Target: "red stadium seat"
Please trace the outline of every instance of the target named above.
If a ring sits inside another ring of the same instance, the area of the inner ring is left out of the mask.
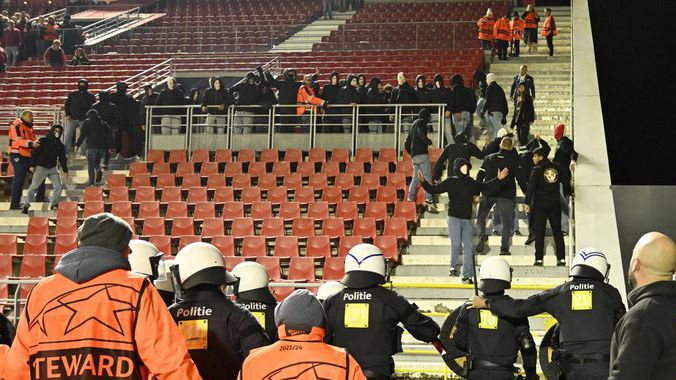
[[[149,201],[145,202],[140,202],[139,209],[137,217],[138,219],[142,219],[150,217],[160,217],[160,203],[157,201]]]
[[[371,169],[371,173],[376,174],[380,176],[386,176],[388,175],[390,171],[388,162],[377,161],[373,163],[372,164]]]
[[[169,163],[159,163],[159,162],[153,164],[152,172],[151,174],[155,176],[159,175],[160,174],[170,174],[171,172],[171,167]]]
[[[237,237],[241,237],[250,236],[254,235],[254,228],[253,219],[249,218],[235,218],[232,223],[231,230],[231,235]]]
[[[234,201],[234,192],[232,187],[228,187],[222,186],[223,187],[218,187],[214,189],[214,194],[212,202],[220,204]]]
[[[181,186],[182,189],[186,189],[197,188],[201,187],[201,179],[200,175],[196,174],[189,174],[182,177]]]
[[[341,202],[337,204],[336,209],[336,217],[342,218],[347,221],[352,221],[358,218],[358,207],[356,202],[352,201],[345,202]]]
[[[391,186],[397,189],[398,190],[406,190],[408,187],[406,181],[406,177],[404,174],[400,173],[392,173],[387,176],[387,186]]]
[[[119,202],[113,202],[111,208],[111,212],[112,214],[122,218],[132,218],[132,206],[131,202],[127,201],[121,201]]]
[[[290,259],[288,277],[289,280],[315,282],[315,275],[314,258],[310,257],[293,257]]]
[[[57,216],[57,220],[64,217],[78,217],[78,203],[73,201],[61,201],[58,206],[56,216]]]
[[[279,218],[264,218],[261,229],[261,235],[265,237],[271,237],[284,236],[285,234],[284,223],[283,219]]]
[[[14,277],[13,268],[13,257],[10,255],[0,255],[0,278]],[[8,298],[6,297],[1,297],[4,298]],[[6,289],[3,290],[6,291]]]
[[[307,243],[306,256],[311,257],[331,257],[331,247],[330,238],[327,236],[312,236],[307,238]]]
[[[243,170],[243,166],[241,162],[233,162],[235,163],[230,163],[226,164],[224,172],[227,178],[234,178],[235,176],[244,174]]]
[[[217,248],[218,248],[221,253],[226,257],[235,256],[235,244],[233,236],[228,236],[220,235],[211,237],[211,244]]]
[[[134,162],[129,164],[129,172],[128,177],[132,177],[139,174],[147,174],[148,172],[148,168],[147,163],[143,162]]]
[[[207,177],[207,183],[206,185],[208,189],[214,189],[227,186],[226,185],[226,178],[224,174],[212,174]]]
[[[267,163],[261,162],[250,162],[248,166],[248,169],[247,174],[249,174],[252,178],[256,178],[267,173],[266,164]]]
[[[201,220],[215,217],[215,207],[214,203],[210,202],[201,202],[195,204],[193,214],[193,218],[196,220]]]
[[[172,236],[195,235],[194,223],[194,219],[191,217],[178,217],[173,219],[171,231]]]
[[[201,234],[203,237],[207,237],[220,236],[225,234],[224,223],[223,219],[219,218],[215,218],[204,218],[202,225]]]
[[[273,251],[273,256],[280,257],[295,257],[299,255],[298,236],[278,236],[275,240]]]
[[[236,190],[239,190],[246,189],[251,187],[251,178],[249,174],[238,174],[233,177],[232,183],[232,187]]]
[[[327,177],[325,174],[319,173],[317,174],[313,174],[309,177],[309,181],[308,185],[312,187],[316,190],[323,190],[328,187],[328,182]]]
[[[324,262],[323,273],[322,279],[326,281],[337,281],[341,280],[344,276],[344,257],[327,257]]]
[[[260,162],[265,162],[263,163],[272,162],[277,162],[279,159],[279,151],[276,149],[264,149],[261,151],[260,158]]]
[[[284,220],[293,220],[300,217],[301,212],[300,207],[300,203],[296,202],[284,202],[286,203],[281,203],[278,212],[278,217]]]
[[[143,221],[142,234],[143,236],[160,235],[165,235],[165,222],[164,218],[147,218]]]
[[[191,158],[191,162],[202,163],[206,163],[210,161],[210,153],[208,150],[204,149],[202,150],[194,150],[192,153]]]
[[[173,163],[183,163],[187,161],[186,156],[186,151],[184,150],[170,150],[169,153],[168,162]]]
[[[309,150],[308,158],[307,162],[322,162],[322,163],[326,161],[326,153],[325,149],[321,148],[313,148]]]
[[[256,220],[262,220],[266,218],[272,217],[272,204],[269,202],[253,202],[251,209],[250,217]]]
[[[266,200],[272,204],[278,204],[283,203],[288,201],[287,193],[287,189],[284,187],[276,187],[268,190]]]
[[[245,257],[238,257],[226,256],[225,258],[224,256],[226,270],[230,272],[232,271],[235,266],[245,261]]]
[[[37,234],[42,235],[49,235],[49,217],[38,217],[34,216],[29,218],[29,221],[27,226],[26,235],[33,235]]]
[[[297,189],[302,187],[303,186],[302,182],[302,178],[300,174],[299,173],[296,173],[292,174],[288,174],[284,176],[283,185],[285,188],[290,189],[297,190]]]
[[[44,277],[46,273],[45,255],[37,255],[30,254],[21,256],[21,264],[20,268],[19,277],[24,278],[29,278]]]
[[[392,186],[386,186],[377,188],[376,197],[376,201],[380,202],[384,202],[390,204],[396,204],[398,200],[397,189]]]
[[[267,270],[268,276],[271,281],[280,281],[282,277],[281,272],[280,259],[277,257],[264,257],[260,256],[256,258],[256,262],[260,264]]]
[[[407,222],[405,218],[395,217],[385,220],[383,235],[389,235],[394,236],[400,241],[408,241],[408,235]]]
[[[322,168],[321,173],[325,174],[328,177],[336,177],[340,172],[340,167],[338,162],[329,161],[322,164]]]
[[[135,191],[134,202],[137,203],[148,201],[155,201],[156,197],[155,188],[148,186],[138,187]],[[180,199],[180,191],[179,193],[179,201]],[[163,193],[164,195],[164,188]]]
[[[194,168],[194,164],[191,162],[182,162],[177,165],[177,166],[176,172],[175,172],[178,177],[191,174],[195,174]]]
[[[98,187],[88,187],[84,189],[83,200],[85,203],[95,201],[103,201],[103,189],[104,188],[96,186]]]
[[[339,247],[338,251],[339,257],[345,257],[348,253],[350,249],[356,245],[363,243],[363,238],[360,236],[346,236],[341,238],[339,243]]]
[[[201,166],[200,173],[201,177],[209,177],[214,176],[220,174],[219,171],[219,163],[215,162],[203,162]],[[225,184],[225,179],[222,185],[224,186]],[[223,178],[225,178],[225,176],[223,173]]]
[[[374,240],[374,245],[378,247],[381,251],[386,259],[390,260],[394,262],[399,262],[399,250],[396,236],[384,235],[386,236],[376,236]]]
[[[129,190],[126,186],[124,187],[118,187],[110,188],[109,194],[108,197],[108,202],[129,201]]]
[[[47,235],[27,235],[24,240],[22,255],[45,255],[48,253],[47,246]]]
[[[405,202],[396,202],[395,204],[394,217],[399,217],[404,218],[410,223],[417,223],[418,216],[417,212],[417,208],[415,202],[403,201]]]
[[[290,174],[291,174],[291,167],[290,162],[275,162],[273,166],[273,170],[272,172],[275,176],[280,177],[286,176]]]
[[[371,163],[373,160],[373,151],[369,148],[357,148],[356,151],[354,159],[355,162],[366,162]]]
[[[214,161],[220,163],[232,163],[233,161],[233,155],[231,150],[227,149],[217,149],[215,152]]]
[[[303,178],[309,177],[314,174],[315,174],[315,163],[313,162],[299,162],[296,169],[296,173],[300,174]]]
[[[374,238],[376,235],[376,221],[374,218],[366,217],[364,218],[359,218],[355,220],[353,225],[352,236],[361,236],[365,238]]]
[[[244,236],[242,247],[242,256],[248,257],[255,256],[267,256],[267,246],[266,242],[265,237],[261,236]]]
[[[310,204],[315,202],[315,189],[312,187],[303,187],[295,190],[294,195],[294,201],[301,204]]]
[[[337,204],[343,201],[342,188],[336,187],[331,186],[326,188],[322,191],[322,195],[321,200],[327,202],[331,204]]]
[[[348,174],[355,175],[360,175],[364,173],[364,163],[362,162],[348,162],[346,165],[346,170],[344,171]]]
[[[237,218],[241,218],[244,217],[244,204],[241,202],[229,201],[224,203],[223,209],[222,216],[224,220],[233,220]]]
[[[314,220],[309,218],[298,218],[293,220],[292,225],[292,235],[300,237],[304,237],[315,236],[315,227]]]
[[[54,245],[54,249],[53,254],[56,255],[62,255],[75,249],[78,247],[77,235],[73,233],[74,234],[60,234],[56,236]]]
[[[387,207],[387,203],[383,202],[368,202],[366,206],[365,216],[374,218],[377,221],[381,221],[385,220],[388,216]]]
[[[353,187],[349,192],[348,200],[356,202],[359,204],[365,204],[369,202],[370,196],[368,188],[362,187]]]
[[[341,237],[345,236],[344,220],[341,218],[329,218],[322,221],[322,236],[327,236],[331,238]]]
[[[262,190],[269,190],[269,189],[277,187],[277,178],[274,174],[268,173],[266,173],[259,176],[258,179],[257,187],[261,189]]]
[[[329,218],[329,206],[328,202],[316,202],[308,204],[308,218],[311,218],[315,220],[320,220],[324,219]]]
[[[179,238],[178,246],[178,250],[180,250],[186,246],[192,243],[201,242],[201,238],[200,236],[190,235],[184,235]]]
[[[260,202],[262,199],[261,193],[261,189],[257,187],[252,187],[250,188],[245,188],[241,190],[241,194],[240,198],[241,202],[245,203],[246,204],[251,204],[255,202]]]
[[[243,149],[238,152],[237,157],[237,161],[242,163],[247,162],[255,162],[255,158],[256,152],[252,149]]]
[[[334,186],[337,187],[341,188],[343,190],[350,190],[353,186],[354,188],[354,178],[352,174],[339,173],[336,177],[334,182]]]
[[[381,148],[378,155],[378,161],[381,162],[397,162],[397,153],[395,148]]]
[[[330,162],[346,163],[350,161],[350,153],[348,149],[346,148],[334,148],[331,153]]]
[[[379,189],[381,185],[380,182],[380,177],[378,174],[370,173],[366,173],[361,175],[360,183],[359,185],[360,187],[364,187],[371,191]]]
[[[107,177],[107,183],[109,187],[120,187],[125,186],[127,185],[126,180],[126,176],[123,174],[112,174]]]
[[[140,174],[133,177],[132,176],[131,187],[133,188],[137,188],[143,186],[151,186],[150,175],[148,174]],[[110,187],[110,182],[109,185]]]
[[[66,216],[64,217],[57,217],[56,224],[55,233],[56,235],[69,234],[76,234],[78,226],[76,215],[72,217]]]
[[[303,154],[301,149],[294,148],[290,148],[285,151],[284,157],[284,161],[287,162],[302,162],[303,160]]]
[[[83,217],[86,218],[93,215],[99,214],[104,212],[104,202],[102,201],[87,201],[89,202],[85,202]]]
[[[149,237],[149,242],[155,246],[158,250],[160,252],[165,256],[172,256],[172,245],[170,236],[160,235],[154,235]]]
[[[155,162],[163,162],[165,161],[164,156],[164,151],[162,150],[150,149],[152,150],[149,150],[146,158],[146,162],[154,163]]]
[[[293,287],[272,287],[270,288],[277,302],[281,302],[292,293],[296,289]]]
[[[175,187],[166,187],[162,189],[161,202],[164,203],[181,201],[182,199],[181,188],[177,187],[173,186]]]
[[[207,202],[207,189],[204,187],[191,187],[188,192],[187,202],[191,204],[193,204]]]
[[[178,201],[180,202],[169,202],[167,206],[167,210],[164,218],[171,219],[181,217],[188,217],[188,206],[186,202]]]

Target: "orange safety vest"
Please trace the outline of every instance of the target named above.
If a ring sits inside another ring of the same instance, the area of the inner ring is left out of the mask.
[[[517,20],[512,20],[510,21],[510,25],[512,40],[516,41],[520,41],[522,39],[523,31],[525,27],[525,23],[523,20],[519,19]]]
[[[545,20],[543,24],[543,28],[541,34],[541,35],[546,36],[547,36],[551,33],[555,36],[559,35],[558,34],[553,16],[549,15]],[[553,29],[552,27],[553,24]]]
[[[482,40],[493,41],[493,30],[495,22],[492,18],[489,18],[485,16],[478,20],[477,25],[479,28],[478,40]]]
[[[46,278],[36,285],[29,295],[19,323],[16,337],[7,358],[5,380],[65,379],[66,378],[100,380],[112,378],[130,380],[154,379],[175,380],[201,380],[199,372],[190,358],[184,342],[158,291],[143,277],[122,269],[114,269],[79,285],[58,273]]]
[[[318,327],[313,327],[310,333],[301,332],[295,336],[285,325],[280,325],[278,331],[280,340],[272,345],[255,349],[250,352],[243,364],[238,377],[239,380],[257,380],[290,379],[304,380],[331,379],[366,380],[359,364],[343,349],[324,343],[325,330]]]
[[[18,154],[24,157],[30,157],[33,147],[33,143],[36,139],[33,128],[20,119],[16,119],[10,126],[8,133],[9,140],[8,153],[11,154]]]
[[[528,12],[524,18],[525,24],[526,24],[525,28],[531,28],[529,29],[537,28],[538,24],[539,15],[534,11],[530,11],[532,12]]]
[[[511,33],[509,23],[505,18],[501,18],[495,23],[493,33],[494,31],[494,39],[499,40],[509,41],[511,38]]]
[[[43,40],[48,42],[52,42],[57,39],[58,39],[58,34],[57,30],[59,29],[59,25],[56,24],[52,25],[46,23],[44,32],[43,36]]]
[[[299,105],[297,108],[297,115],[302,115],[306,110],[310,110],[312,105],[317,106],[322,106],[324,103],[324,101],[315,95],[313,89],[304,84],[299,88],[297,95],[297,102]]]

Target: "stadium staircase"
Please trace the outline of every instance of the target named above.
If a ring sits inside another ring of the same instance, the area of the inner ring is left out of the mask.
[[[394,289],[414,302],[441,325],[449,313],[461,305],[463,301],[474,294],[473,285],[462,285],[460,277],[449,277],[450,251],[446,221],[448,197],[444,194],[439,199],[437,214],[426,212],[421,217],[418,228],[413,234],[410,245],[401,259],[401,264],[394,269],[392,276]],[[559,123],[568,123],[571,117],[571,74],[570,63],[571,41],[571,20],[569,7],[552,8],[560,35],[555,40],[555,58],[547,59],[546,43],[541,37],[538,52],[527,54],[523,48],[519,58],[510,57],[508,61],[495,60],[488,71],[496,73],[498,82],[508,93],[513,79],[522,64],[527,64],[536,84],[536,118],[530,134],[538,134],[545,138],[553,149],[556,144],[553,138],[553,127]],[[519,229],[523,235],[512,237],[511,256],[506,257],[514,269],[513,287],[508,293],[514,297],[525,297],[560,284],[567,279],[568,267],[555,267],[553,240],[550,236],[546,238],[545,262],[542,268],[533,267],[534,255],[533,245],[524,246],[528,232],[526,215],[520,205],[519,214]],[[414,378],[443,377],[450,375],[433,346],[420,344],[406,332],[404,338],[404,353],[395,357],[397,372],[403,376]],[[555,322],[550,316],[544,314],[530,318],[531,329],[538,345],[547,329]],[[489,256],[500,254],[500,236],[489,236],[488,246],[491,250],[485,255],[477,255],[477,272],[483,260]],[[472,158],[472,176],[474,177],[482,161]],[[487,232],[492,233],[492,222],[489,214]],[[566,250],[570,249],[570,236],[565,236]],[[509,121],[513,111],[513,103],[508,101],[510,109]],[[523,194],[518,190],[518,201],[523,202]]]
[[[353,11],[347,11],[345,12],[333,12],[333,18],[329,20],[320,18],[313,22],[294,34],[289,38],[278,45],[274,46],[270,51],[271,53],[290,52],[305,52],[312,51],[314,44],[321,42],[323,38],[331,34],[331,32],[336,30],[342,25],[346,23],[357,12]]]

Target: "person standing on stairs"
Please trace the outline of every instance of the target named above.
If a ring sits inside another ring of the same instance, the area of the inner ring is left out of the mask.
[[[533,51],[537,51],[538,35],[538,25],[540,18],[538,14],[534,9],[533,5],[529,4],[526,9],[526,11],[522,14],[522,18],[525,22],[524,37],[524,41],[527,46],[527,52],[530,53]]]
[[[331,20],[333,19],[332,15],[333,5],[333,0],[322,0],[322,11],[324,20]]]
[[[509,15],[505,15],[496,21],[494,25],[493,32],[497,53],[499,60],[507,60],[507,52],[510,40],[511,40],[511,30],[509,22]]]
[[[476,145],[471,142],[467,141],[465,134],[461,132],[457,134],[454,141],[446,146],[437,160],[433,169],[433,179],[438,182],[441,178],[444,168],[447,168],[447,176],[449,177],[454,175],[456,171],[454,167],[456,159],[463,158],[469,161],[471,156],[480,159],[484,159],[485,155]]]
[[[517,94],[517,90],[519,85],[523,83],[526,87],[527,92],[534,101],[536,97],[535,90],[534,79],[528,72],[528,66],[524,64],[520,68],[519,74],[515,75],[511,86],[510,93],[510,100],[514,101],[514,98]]]
[[[419,112],[419,117],[413,124],[405,141],[405,150],[412,157],[413,173],[417,173],[418,171],[422,171],[427,181],[432,182],[432,173],[431,164],[428,147],[433,143],[427,136],[429,131],[428,124],[430,117],[430,111],[426,108],[422,108]],[[419,181],[417,176],[414,175],[409,187],[408,197],[408,201],[415,202],[417,198]],[[425,192],[425,201],[429,212],[436,212],[436,207],[431,193]]]
[[[517,92],[515,102],[515,107],[511,125],[511,129],[516,129],[519,142],[519,146],[523,146],[527,145],[531,126],[535,119],[535,114],[533,101],[527,90],[524,82],[517,87]]]
[[[63,136],[63,140],[66,152],[70,154],[72,143],[75,138],[76,130],[82,128],[87,113],[92,107],[96,100],[95,96],[89,92],[87,79],[79,79],[77,86],[77,90],[70,93],[67,98],[64,105],[65,121],[65,131]],[[86,145],[84,145],[81,154],[84,155],[86,151]]]
[[[552,161],[559,164],[564,177],[568,182],[567,186],[571,191],[567,193],[564,191],[566,184],[562,184],[561,189],[561,199],[562,215],[561,224],[562,230],[567,236],[569,228],[569,199],[572,194],[572,175],[575,170],[578,154],[574,149],[573,141],[569,137],[565,136],[565,124],[560,124],[555,127],[554,136],[557,142],[557,144],[554,157]]]
[[[447,193],[449,198],[447,222],[451,251],[451,258],[449,275],[455,277],[459,276],[460,258],[460,252],[463,251],[462,274],[462,282],[466,284],[473,284],[474,263],[472,241],[473,234],[471,221],[473,205],[479,202],[479,193],[483,190],[497,185],[507,177],[510,170],[506,167],[500,170],[494,178],[481,184],[470,177],[471,164],[468,159],[461,157],[455,160],[453,166],[453,174],[442,182],[435,185],[426,181],[422,171],[417,171],[416,175],[426,192],[433,194]]]
[[[556,25],[554,18],[551,14],[551,8],[545,8],[545,14],[546,18],[543,24],[542,34],[546,39],[549,51],[549,57],[553,57],[554,53],[554,49],[553,40],[554,36],[559,35],[557,30]]]
[[[12,179],[11,193],[10,210],[21,210],[20,204],[24,182],[31,166],[31,154],[34,149],[39,147],[40,143],[35,136],[33,128],[33,112],[29,110],[23,110],[20,115],[10,126],[8,132],[9,143],[8,150],[9,159],[14,171],[14,175]],[[43,183],[38,189],[38,198],[44,198],[45,187]]]
[[[477,21],[477,25],[479,29],[478,36],[479,41],[481,42],[481,46],[484,51],[492,49],[493,41],[493,33],[495,22],[493,17],[493,11],[489,8],[488,8],[485,15]]]
[[[510,56],[519,57],[520,53],[520,43],[522,39],[525,26],[525,21],[519,18],[518,12],[514,12],[512,19],[509,24],[510,24],[511,38],[511,49]]]
[[[87,152],[86,150],[88,168],[89,186],[94,186],[99,182],[96,180],[102,177],[98,174],[101,170],[101,163],[104,158],[106,150],[111,149],[111,142],[113,134],[111,127],[107,123],[101,119],[96,110],[92,109],[87,112],[87,118],[83,125],[81,133],[75,145],[76,149],[80,147],[84,140],[87,139]]]
[[[506,125],[506,119],[508,112],[508,106],[504,91],[501,86],[497,83],[495,73],[490,73],[485,77],[488,84],[486,91],[486,101],[482,111],[482,117],[484,117],[487,125],[486,127],[489,140],[495,139],[497,133],[501,126],[502,125]]]
[[[472,115],[476,111],[477,99],[473,90],[469,87],[465,87],[463,77],[459,74],[454,74],[451,78],[451,90],[449,96],[448,107],[447,112],[451,113],[452,122],[455,127],[455,135],[451,136],[446,135],[448,144],[459,133],[463,133],[468,141],[474,141],[473,119]],[[447,133],[452,132],[450,125],[445,131]]]
[[[53,125],[47,135],[39,139],[39,146],[33,149],[31,153],[31,158],[34,168],[33,177],[28,190],[26,202],[24,203],[22,212],[27,215],[30,208],[30,203],[35,199],[35,195],[39,187],[44,185],[44,180],[48,177],[53,187],[52,198],[48,208],[52,210],[56,208],[60,200],[62,188],[62,182],[57,167],[57,159],[65,178],[69,177],[65,147],[60,140],[64,128],[60,125]]]

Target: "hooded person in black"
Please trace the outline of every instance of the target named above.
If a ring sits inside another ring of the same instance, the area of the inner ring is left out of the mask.
[[[360,101],[359,103],[365,103],[366,101],[366,97],[368,89],[366,81],[366,78],[364,74],[357,74],[358,86],[357,92],[359,93]]]
[[[117,105],[118,109],[116,140],[116,146],[119,159],[122,156],[123,138],[125,135],[127,139],[128,156],[137,156],[141,153],[141,149],[143,138],[139,127],[141,123],[139,113],[139,104],[131,95],[127,93],[128,85],[124,82],[117,82],[116,87],[116,92],[111,95],[110,101]]]
[[[485,96],[486,100],[482,112],[482,117],[485,117],[487,124],[487,132],[490,139],[494,139],[501,125],[506,125],[506,119],[508,112],[508,106],[504,91],[501,86],[497,83],[495,73],[489,73],[486,77],[488,85]]]
[[[322,99],[323,99],[330,104],[338,104],[341,90],[340,85],[340,75],[335,71],[330,74],[330,80],[323,88],[321,94]],[[330,124],[340,124],[341,118],[330,115],[340,113],[339,108],[331,107],[325,110],[323,118],[322,132],[337,132],[340,128],[340,132],[342,132],[342,128]]]
[[[225,129],[228,110],[228,107],[235,103],[231,94],[225,88],[221,79],[216,77],[212,82],[212,87],[206,90],[202,101],[201,110],[208,113],[206,123],[208,126],[206,129],[206,133],[210,134],[217,133],[224,133]]]
[[[428,104],[432,102],[432,94],[430,89],[427,84],[425,75],[417,75],[415,81],[416,85],[415,89],[416,103],[421,104]],[[432,107],[427,107],[432,117],[431,121],[435,122],[435,120],[437,117],[437,110]],[[422,108],[418,108],[418,112],[419,110]]]
[[[118,106],[110,101],[110,95],[105,91],[101,91],[98,95],[99,101],[93,105],[92,109],[96,110],[98,113],[100,118],[106,122],[109,126],[115,130],[119,130],[119,123],[117,119],[119,117]],[[106,149],[106,151],[102,165],[102,170],[107,170],[110,157],[110,151]]]
[[[303,82],[297,81],[297,73],[295,69],[288,68],[283,71],[283,79],[275,78],[268,72],[265,72],[265,76],[270,86],[278,90],[278,99],[279,105],[285,105],[288,107],[282,107],[278,108],[277,113],[284,116],[280,117],[280,124],[286,124],[279,127],[279,132],[283,132],[287,133],[293,131],[293,126],[298,123],[298,119],[296,116],[296,107],[290,107],[287,105],[296,105],[297,103],[298,90],[299,90]]]
[[[450,106],[450,92],[449,88],[445,87],[444,80],[442,74],[437,73],[434,78],[434,87],[430,92],[429,99],[431,103],[436,103],[445,104],[446,107],[443,115],[444,121],[443,126],[446,136],[447,143],[451,143],[450,142],[455,134],[451,134],[452,125],[450,122],[450,118],[451,114],[449,106]]]
[[[145,131],[146,125],[146,121],[147,107],[150,106],[155,105],[157,101],[159,95],[154,92],[153,84],[146,84],[143,86],[144,94],[139,104],[139,114],[141,122],[141,127],[142,131]],[[155,120],[151,121],[151,125],[153,125],[157,122]]]
[[[428,148],[433,143],[427,136],[429,129],[428,125],[430,118],[430,113],[427,108],[423,108],[419,111],[419,115],[413,124],[404,143],[406,152],[410,154],[413,167],[413,173],[417,173],[418,171],[422,171],[427,181],[431,183],[432,179],[431,163]],[[419,182],[418,177],[414,175],[409,187],[408,201],[416,202],[417,196]],[[430,211],[436,212],[432,194],[425,192],[426,203]]]
[[[162,115],[161,119],[162,133],[165,134],[179,134],[181,130],[181,118],[186,112],[185,108],[179,107],[174,108],[162,108],[157,110],[157,115]],[[167,81],[167,87],[161,91],[158,97],[156,105],[161,106],[182,106],[186,104],[186,99],[184,93],[177,84],[176,78],[169,78]]]
[[[476,110],[477,100],[473,90],[464,86],[464,81],[462,76],[458,74],[454,74],[451,79],[451,86],[449,106],[449,111],[451,112],[456,134],[459,133],[464,133],[467,139],[472,141],[474,137],[473,128],[473,114]]]
[[[27,193],[27,199],[23,206],[23,213],[27,215],[30,208],[30,204],[35,198],[36,193],[38,189],[44,182],[47,177],[50,181],[54,189],[49,207],[53,209],[57,207],[60,200],[62,185],[59,173],[57,169],[57,160],[65,177],[68,178],[68,169],[65,148],[60,139],[63,133],[63,127],[60,125],[53,125],[47,135],[39,139],[39,146],[33,149],[31,153],[32,166],[34,167],[33,177]]]
[[[186,100],[187,104],[196,105],[200,104],[200,90],[197,88],[192,88],[190,89],[189,94],[186,98]]]
[[[339,103],[352,106],[356,105],[360,103],[360,98],[358,90],[358,78],[354,75],[349,75],[347,78],[346,83],[339,94]],[[344,133],[352,133],[352,123],[353,119],[352,115],[353,111],[353,107],[344,107],[341,112],[344,116],[342,116],[342,127]]]
[[[482,160],[485,155],[475,144],[467,141],[466,137],[463,133],[459,133],[455,138],[454,141],[446,146],[437,160],[433,170],[433,179],[438,180],[441,178],[443,170],[446,166],[448,169],[448,177],[452,176],[454,172],[453,167],[453,163],[459,158],[463,158],[468,161],[472,156]]]
[[[63,136],[63,141],[67,152],[70,152],[72,142],[75,136],[75,130],[81,128],[86,116],[87,111],[90,110],[92,106],[96,101],[95,96],[88,91],[88,82],[85,78],[78,81],[78,89],[70,93],[66,100],[64,107],[64,111],[66,118],[65,130]],[[82,148],[85,150],[86,146]]]
[[[386,123],[385,114],[386,110],[382,107],[364,107],[362,112],[365,114],[373,115],[368,117],[369,128],[369,132],[373,133],[384,132],[384,124]],[[367,88],[368,88],[366,96],[366,104],[381,105],[386,104],[385,95],[381,89],[382,85],[381,80],[377,77],[372,77]]]
[[[407,82],[404,73],[400,72],[397,76],[398,85],[392,89],[389,104],[393,105],[402,104],[413,104],[417,103],[416,92],[414,88]],[[402,130],[406,131],[408,126],[408,122],[412,121],[413,117],[411,114],[415,111],[415,107],[403,107],[401,111],[402,117]],[[390,107],[390,113],[394,113],[396,107]],[[390,121],[394,121],[394,115],[390,115]]]
[[[234,99],[237,106],[236,111],[236,122],[234,128],[234,133],[243,133],[247,134],[252,132],[254,128],[254,117],[256,113],[256,109],[249,106],[256,106],[261,104],[262,100],[262,94],[260,86],[257,80],[256,76],[253,72],[249,72],[244,81],[237,84],[229,89],[229,92]]]
[[[84,139],[87,139],[87,157],[89,180],[89,185],[92,186],[100,180],[101,162],[105,156],[105,151],[111,149],[112,132],[110,126],[100,118],[97,111],[93,109],[87,112],[87,117],[85,121],[80,135],[76,143],[76,148],[80,146]]]

